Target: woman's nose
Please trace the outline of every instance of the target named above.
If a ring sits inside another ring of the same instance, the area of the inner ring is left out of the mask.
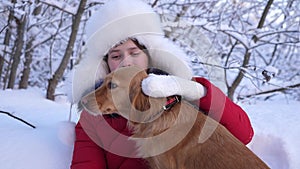
[[[121,64],[122,67],[132,66],[133,65],[133,61],[131,56],[128,54],[125,55],[124,53],[124,58]]]

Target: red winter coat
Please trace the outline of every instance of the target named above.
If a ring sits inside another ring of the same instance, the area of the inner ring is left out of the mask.
[[[83,110],[79,121],[75,129],[76,137],[73,154],[71,169],[147,169],[148,167],[145,160],[138,158],[131,158],[115,155],[119,152],[131,155],[136,152],[130,152],[134,150],[133,144],[124,139],[125,135],[130,137],[131,133],[126,124],[127,120],[118,115],[114,116],[107,115],[103,116],[93,116]],[[224,95],[222,91],[213,85],[207,80],[203,78],[195,78],[194,80],[200,83],[207,88],[207,95],[199,100],[199,107],[210,115],[209,116],[219,121],[223,125],[236,137],[245,144],[249,143],[253,136],[253,131],[247,114],[237,105]]]

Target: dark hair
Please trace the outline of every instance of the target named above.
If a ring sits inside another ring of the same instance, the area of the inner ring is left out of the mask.
[[[138,42],[138,40],[134,38],[129,38],[128,41],[129,39],[132,40],[135,45],[140,49],[150,58],[149,52],[145,46]],[[103,58],[103,59],[107,64],[108,58],[108,52]],[[115,46],[117,46],[124,43],[126,41],[122,42],[119,44]]]

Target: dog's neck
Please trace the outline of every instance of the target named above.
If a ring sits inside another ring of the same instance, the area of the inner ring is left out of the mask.
[[[170,110],[162,112],[158,118],[154,119],[150,122],[146,123],[133,123],[129,121],[129,126],[131,126],[133,130],[133,134],[131,137],[131,139],[136,141],[136,144],[138,148],[139,156],[144,157],[148,157],[159,154],[168,149],[176,145],[187,135],[194,125],[198,115],[198,111],[195,108],[185,101],[181,101],[181,102],[173,106]],[[156,112],[160,109],[156,108]]]
[[[161,113],[167,112],[171,109],[172,109],[173,106],[177,104],[181,101],[181,97],[179,96],[171,96],[169,97],[168,97],[165,105],[163,106],[158,110],[156,110],[152,113],[148,113],[148,115],[145,120],[144,122],[146,122],[144,123],[150,122],[158,118],[163,114]],[[160,108],[159,107],[155,105],[155,107],[156,107]]]
[[[163,105],[161,100],[160,99],[160,104],[155,104],[161,106],[152,106],[148,111],[144,112],[144,116],[142,116],[143,120],[142,122],[136,122],[130,121],[129,127],[130,126],[132,126],[134,131],[134,136],[137,137],[149,137],[158,135],[172,127],[176,126],[177,125],[184,125],[185,123],[189,123],[195,119],[197,115],[198,111],[191,106],[188,102],[184,101],[178,103],[168,110],[164,110],[162,105]],[[162,102],[165,103],[165,100]]]

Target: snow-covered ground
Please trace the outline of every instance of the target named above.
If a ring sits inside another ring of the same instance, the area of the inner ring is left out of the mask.
[[[70,104],[63,98],[59,99],[55,102],[50,101],[45,99],[45,93],[38,89],[30,89],[26,90],[12,90],[0,91],[0,110],[10,112],[36,126],[35,129],[0,112],[0,169],[67,169],[70,165],[72,154],[74,135],[74,126],[78,117],[77,113],[73,110],[71,121],[69,119]],[[255,135],[253,140],[248,146],[259,156],[273,169],[296,169],[300,168],[300,134],[300,102],[281,100],[283,101],[261,102],[257,102],[251,105],[245,104],[241,105],[249,115],[255,131]]]

